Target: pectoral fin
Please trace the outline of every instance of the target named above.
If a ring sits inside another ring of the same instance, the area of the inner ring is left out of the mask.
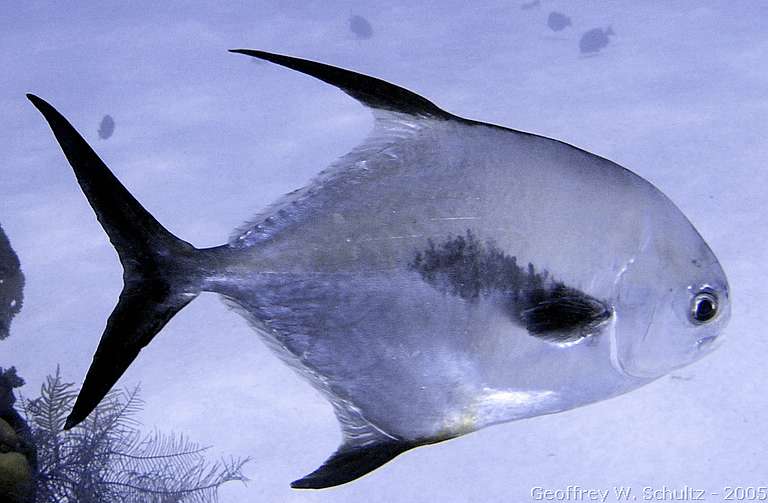
[[[526,328],[531,335],[551,342],[562,343],[573,342],[589,335],[593,330],[611,317],[612,313],[610,306],[606,303],[574,289],[570,289],[559,284],[550,291],[541,290],[530,296],[537,299],[520,311],[520,318]]]

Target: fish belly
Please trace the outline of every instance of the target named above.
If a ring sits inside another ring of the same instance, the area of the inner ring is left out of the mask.
[[[600,399],[617,388],[616,373],[606,364],[610,345],[607,336],[573,348],[554,345],[529,336],[524,329],[510,322],[497,299],[491,296],[472,302],[440,292],[426,283],[414,271],[393,270],[368,273],[259,273],[229,282],[218,291],[248,319],[280,357],[322,391],[336,406],[352,407],[380,430],[398,438],[418,439],[453,436],[491,424],[561,410]]]

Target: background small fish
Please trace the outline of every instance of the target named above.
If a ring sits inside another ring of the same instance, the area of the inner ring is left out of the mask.
[[[115,128],[115,123],[113,118],[109,115],[105,115],[102,119],[99,126],[98,134],[101,139],[105,140],[110,138],[114,132]]]
[[[549,14],[547,21],[547,25],[552,31],[559,32],[572,25],[571,19],[567,16],[559,12],[554,11]]]
[[[579,49],[582,54],[591,54],[599,52],[608,45],[610,41],[610,37],[616,35],[610,26],[606,29],[596,28],[590,30],[582,34],[579,43]]]
[[[349,27],[351,32],[355,34],[358,39],[370,39],[373,35],[373,29],[369,21],[365,18],[359,15],[352,15],[349,19]]]
[[[523,10],[529,10],[534,9],[540,7],[541,1],[542,0],[533,0],[531,1],[522,3],[519,7]]]

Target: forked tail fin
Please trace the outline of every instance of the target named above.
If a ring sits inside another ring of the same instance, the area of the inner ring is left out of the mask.
[[[171,234],[148,212],[138,202],[119,181],[71,124],[47,102],[29,93],[28,98],[46,119],[72,168],[80,186],[118,254],[123,267],[124,286],[117,304],[109,319],[76,402],[65,424],[65,430],[75,426],[87,417],[104,397],[141,351],[173,316],[199,294],[203,276],[198,257],[200,250]]]

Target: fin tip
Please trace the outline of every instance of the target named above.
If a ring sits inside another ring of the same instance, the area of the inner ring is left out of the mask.
[[[47,102],[41,98],[31,93],[25,93],[25,97],[36,107],[39,109],[42,106],[47,105]]]
[[[228,52],[263,58],[263,56],[267,55],[271,55],[271,54],[263,51],[250,49],[244,49],[238,48],[240,49],[229,49]]]
[[[67,418],[63,427],[63,430],[69,430],[76,426],[79,422],[79,421],[73,418],[72,414],[70,414]]]
[[[289,484],[292,489],[319,489],[316,487],[311,483],[311,480],[307,480],[306,478],[302,478],[294,481]]]

